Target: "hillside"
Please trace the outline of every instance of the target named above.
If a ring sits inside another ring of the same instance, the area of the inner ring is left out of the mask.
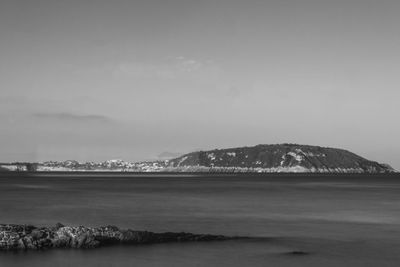
[[[218,149],[207,151],[200,151],[187,154],[169,161],[169,166],[173,168],[201,169],[205,170],[210,169],[213,171],[238,171],[261,172],[319,172],[350,173],[385,173],[394,171],[390,166],[371,161],[346,150],[333,148],[328,148],[316,146],[292,144],[278,144],[276,145],[259,145],[251,147],[244,147],[224,149]]]
[[[340,149],[315,146],[292,144],[278,144],[276,145],[259,145],[251,147],[244,147],[192,152],[173,159],[137,162],[128,162],[121,160],[109,160],[102,162],[79,162],[74,160],[58,161],[50,161],[38,163],[8,163],[0,164],[0,170],[39,172],[75,171],[96,172],[215,172],[266,172],[270,173],[281,172],[299,172],[330,173],[388,173],[396,171],[387,164],[381,164],[364,158],[346,150]]]

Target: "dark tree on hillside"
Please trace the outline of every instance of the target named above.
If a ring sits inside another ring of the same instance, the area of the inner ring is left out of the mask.
[[[27,163],[26,166],[27,169],[26,170],[30,172],[35,172],[37,169],[37,164],[35,163]]]
[[[207,153],[203,151],[201,151],[198,153],[199,165],[202,166],[208,166],[208,162]]]

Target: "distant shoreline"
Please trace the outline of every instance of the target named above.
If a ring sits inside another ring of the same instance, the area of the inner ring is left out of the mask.
[[[236,178],[243,178],[247,177],[260,178],[306,178],[304,177],[323,179],[323,178],[336,177],[356,179],[365,179],[369,177],[374,178],[380,177],[400,179],[400,173],[286,173],[282,172],[270,173],[257,173],[253,172],[245,173],[221,173],[199,172],[133,172],[93,171],[56,171],[52,172],[48,171],[42,172],[12,171],[4,171],[0,173],[0,178],[7,177],[16,177],[20,176],[33,177],[115,177],[160,178]]]

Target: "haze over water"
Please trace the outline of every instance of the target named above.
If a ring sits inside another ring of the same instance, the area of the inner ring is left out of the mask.
[[[6,266],[122,266],[327,266],[398,266],[400,259],[397,249],[400,244],[400,180],[398,175],[315,175],[223,176],[202,176],[122,175],[78,175],[40,174],[32,177],[2,175],[0,179],[0,211],[1,223],[10,223],[42,225],[54,225],[57,221],[69,225],[84,225],[88,226],[115,225],[119,227],[160,232],[169,231],[249,236],[256,239],[205,243],[165,244],[139,246],[109,247],[91,250],[55,250],[43,252],[1,253],[0,262]],[[285,254],[294,251],[307,251],[309,255],[299,256]]]

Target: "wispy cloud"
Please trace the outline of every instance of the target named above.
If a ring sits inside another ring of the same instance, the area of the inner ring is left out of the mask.
[[[35,113],[34,112],[33,117],[40,119],[51,120],[63,121],[78,122],[90,122],[105,123],[109,123],[113,121],[112,119],[106,116],[102,115],[95,115],[91,114],[87,115],[81,115],[70,113],[65,112],[57,113],[46,113],[42,112],[44,113]]]
[[[208,79],[206,80],[214,79],[221,75],[222,71],[214,62],[208,60],[204,61],[179,56],[174,58],[170,58],[162,62],[153,63],[139,62],[126,62],[120,63],[113,68],[113,76],[117,78],[125,77],[140,78],[153,78],[170,80],[186,78],[195,79]]]

